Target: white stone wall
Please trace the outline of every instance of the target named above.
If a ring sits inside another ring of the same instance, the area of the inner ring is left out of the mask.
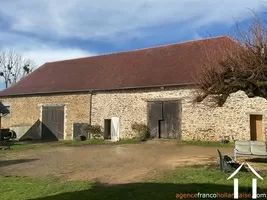
[[[158,99],[168,99],[170,98],[181,99],[182,105],[182,140],[188,140],[196,139],[205,140],[218,140],[223,136],[229,136],[235,139],[250,139],[250,114],[259,114],[263,115],[263,133],[266,134],[267,126],[266,127],[267,115],[267,101],[262,98],[248,98],[244,92],[240,91],[230,96],[223,107],[210,107],[208,99],[201,103],[193,104],[194,90],[189,88],[176,88],[166,89],[157,89],[137,90],[114,92],[106,92],[94,94],[92,97],[92,124],[97,124],[104,127],[104,119],[108,119],[112,117],[120,117],[121,123],[120,129],[121,131],[121,138],[131,138],[134,134],[131,129],[131,124],[135,122],[140,122],[147,123],[147,100]]]

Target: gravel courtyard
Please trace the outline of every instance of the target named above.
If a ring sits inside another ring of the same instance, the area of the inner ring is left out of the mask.
[[[0,154],[0,175],[9,176],[21,176],[40,177],[55,176],[65,180],[87,180],[98,181],[113,184],[118,183],[137,182],[142,179],[163,171],[177,167],[207,164],[218,163],[217,147],[186,146],[168,142],[162,143],[151,143],[119,145],[91,145],[79,147],[57,147],[27,150],[23,151],[11,152]],[[233,151],[232,148],[220,148],[223,154],[232,155]]]

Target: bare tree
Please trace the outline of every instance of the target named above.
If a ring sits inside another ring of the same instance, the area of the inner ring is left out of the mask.
[[[201,73],[197,76],[198,94],[196,98],[196,101],[200,102],[208,96],[213,97],[214,102],[219,106],[223,105],[229,95],[240,90],[244,91],[249,97],[262,97],[267,99],[267,27],[267,22],[259,19],[254,12],[254,17],[248,29],[242,31],[238,26],[237,29],[238,36],[236,40],[239,45],[232,46],[223,52],[224,57],[216,60],[217,64],[216,66],[213,61],[210,64],[202,66]]]
[[[0,78],[1,76],[4,80],[5,86],[7,89],[9,86],[14,84],[21,79],[27,75],[32,72],[35,67],[35,63],[31,60],[23,58],[23,56],[19,53],[11,50],[9,51],[0,53]]]

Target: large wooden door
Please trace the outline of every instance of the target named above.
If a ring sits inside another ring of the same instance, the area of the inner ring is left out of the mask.
[[[45,137],[50,137],[54,135],[57,139],[64,139],[64,106],[43,106],[42,111],[42,125],[43,123],[42,130],[42,137],[47,138]]]
[[[163,119],[160,124],[160,136],[161,138],[172,139],[180,139],[181,137],[180,129],[181,125],[180,118],[180,113],[181,106],[180,108],[180,103],[176,101],[165,101],[167,102],[163,102]]]
[[[254,141],[263,141],[262,123],[262,115],[250,115],[250,128],[251,140]]]
[[[181,112],[181,105],[179,101],[161,101],[159,102],[149,102],[148,105],[148,125],[150,133],[150,137],[151,136],[155,138],[176,139],[181,139],[181,118],[180,120]]]
[[[160,129],[160,124],[162,120],[162,102],[160,101],[158,102],[148,102],[148,126],[150,134],[150,137],[154,138],[158,138],[160,137],[159,133]]]

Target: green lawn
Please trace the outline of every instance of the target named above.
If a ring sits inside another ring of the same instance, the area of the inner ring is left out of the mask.
[[[60,141],[41,143],[24,143],[20,142],[12,143],[5,143],[10,146],[12,151],[16,151],[32,149],[41,148],[45,148],[61,146],[75,146],[94,145],[110,145],[129,144],[137,144],[141,142],[139,140],[129,139],[125,140],[121,140],[117,142],[112,142],[100,139],[90,139],[85,141],[71,140]],[[6,152],[10,152],[10,150],[2,151],[0,149],[0,153]]]
[[[189,141],[183,141],[179,142],[179,144],[186,145],[202,146],[221,147],[234,147],[234,142],[230,142],[226,144],[224,144],[218,141],[219,142],[213,141],[204,141],[193,140]]]
[[[55,141],[54,145],[59,145],[59,146],[63,145],[68,146],[77,146],[90,145],[97,144],[110,145],[127,144],[136,144],[141,142],[138,140],[133,139],[129,139],[121,140],[117,142],[112,142],[107,140],[99,139],[90,139],[88,140],[83,141],[75,140],[68,140],[56,142]]]
[[[129,139],[121,140],[117,142],[112,142],[101,139],[90,139],[85,141],[71,140],[58,141],[54,142],[40,143],[32,144],[34,143],[23,143],[19,142],[14,144],[10,143],[11,150],[14,151],[26,150],[30,149],[43,148],[55,147],[60,146],[74,146],[95,145],[110,145],[131,144],[137,144],[141,143],[140,140],[134,139]],[[197,141],[181,141],[177,143],[180,145],[185,145],[204,146],[229,147],[233,147],[234,143],[223,144],[219,142],[211,142],[199,141],[195,140]],[[9,152],[11,152],[9,150],[5,151],[0,151],[0,153]]]
[[[200,167],[202,168],[195,168],[177,169],[167,173],[159,175],[151,179],[138,183],[114,185],[105,185],[96,183],[82,182],[60,182],[59,180],[51,178],[43,179],[34,179],[14,177],[0,177],[0,199],[7,200],[24,200],[28,199],[51,200],[70,200],[75,199],[80,200],[100,200],[104,199],[115,200],[140,200],[146,199],[161,200],[176,199],[176,194],[193,193],[233,193],[233,180],[226,180],[230,174],[221,173],[218,169],[211,169]],[[238,173],[239,183],[239,192],[249,192],[251,189],[251,181],[252,175],[249,173]],[[265,172],[264,181],[258,181],[258,192],[267,192],[267,176]]]

